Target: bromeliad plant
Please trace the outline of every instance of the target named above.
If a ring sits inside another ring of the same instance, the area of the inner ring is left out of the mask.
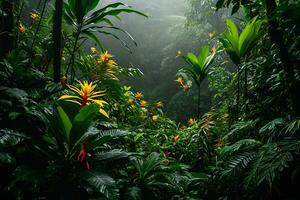
[[[128,32],[122,29],[115,26],[112,22],[110,18],[112,17],[121,18],[118,16],[122,13],[135,13],[139,15],[147,17],[146,15],[140,12],[135,10],[120,2],[109,4],[104,7],[97,7],[100,1],[101,0],[93,0],[89,1],[83,0],[68,0],[64,5],[65,10],[64,14],[64,18],[67,23],[74,28],[74,37],[75,41],[73,47],[73,49],[68,67],[66,71],[66,76],[71,68],[73,77],[75,72],[74,72],[73,68],[75,56],[75,53],[78,47],[76,46],[80,40],[93,39],[104,53],[104,49],[96,33],[100,34],[109,35],[120,41],[126,48],[130,50],[127,44],[120,38],[115,34],[108,30],[115,30],[120,31],[126,34],[134,43],[136,46],[136,43]],[[83,44],[81,42],[80,46]]]
[[[210,49],[209,46],[204,46],[201,50],[198,56],[198,58],[195,54],[191,53],[188,53],[182,57],[184,60],[189,66],[185,68],[179,70],[177,74],[177,75],[180,79],[181,77],[188,80],[192,79],[197,86],[198,90],[198,102],[197,107],[198,113],[198,117],[200,117],[200,88],[201,84],[206,77],[207,77],[208,73],[209,66],[212,64],[216,54],[216,50],[215,52],[214,50],[212,54],[209,53]],[[177,81],[179,80],[178,78]]]
[[[76,94],[74,95],[64,95],[59,98],[59,100],[65,100],[80,105],[80,107],[83,107],[91,103],[92,103],[96,104],[100,106],[99,112],[106,117],[109,118],[108,114],[107,113],[103,108],[105,104],[109,104],[105,101],[97,98],[104,96],[105,95],[105,91],[95,91],[95,89],[97,85],[95,85],[91,82],[92,83],[88,83],[87,81],[82,82],[84,83],[80,82],[79,83],[81,87],[82,88],[75,88],[77,87],[71,85],[67,85],[68,88]]]

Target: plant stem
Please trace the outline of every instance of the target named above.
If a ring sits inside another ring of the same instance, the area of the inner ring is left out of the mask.
[[[40,30],[42,19],[45,11],[46,3],[47,5],[47,0],[44,1],[46,2],[44,2],[40,18],[38,24],[38,25],[35,31],[32,44],[31,45],[31,52],[33,51],[33,47],[36,40],[36,37],[38,33]]]
[[[199,121],[200,117],[200,84],[198,87],[198,97],[197,101],[198,99],[197,105],[198,119]]]
[[[237,105],[236,111],[237,109],[236,113],[237,111],[237,122],[239,118],[239,111],[240,97],[240,68],[238,64],[237,66],[237,103],[236,107]]]
[[[69,61],[68,65],[65,75],[66,77],[67,75],[70,69],[71,70],[73,70],[73,66],[75,61],[75,56],[76,48],[79,38],[81,29],[81,25],[80,25],[77,31],[75,38],[75,40],[73,48],[71,55],[71,57]],[[74,80],[72,79],[74,79],[74,75],[75,74],[71,74],[71,82],[72,84]],[[74,72],[72,71],[71,71],[71,73]]]

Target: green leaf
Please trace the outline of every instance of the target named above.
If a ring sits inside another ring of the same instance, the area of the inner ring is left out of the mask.
[[[76,115],[73,121],[73,125],[70,134],[70,143],[71,145],[76,144],[78,144],[84,135],[87,131],[89,127],[90,127],[93,120],[96,116],[99,110],[99,106],[95,104],[89,104],[91,105],[87,105],[80,109],[79,113]]]
[[[109,161],[118,159],[127,158],[130,154],[122,150],[118,149],[113,149],[113,150],[106,152],[97,153],[95,156],[98,162],[99,161]]]
[[[14,165],[16,162],[15,158],[10,154],[5,152],[0,152],[0,163],[5,164]]]
[[[205,62],[209,54],[209,46],[207,45],[203,47],[202,48],[198,57],[199,64],[202,69],[205,64]]]
[[[70,133],[72,126],[71,120],[70,120],[68,116],[60,105],[59,107],[58,105],[57,109],[59,116],[60,120],[63,130],[63,135],[64,133],[63,138],[64,136],[65,141],[69,143],[70,137]]]

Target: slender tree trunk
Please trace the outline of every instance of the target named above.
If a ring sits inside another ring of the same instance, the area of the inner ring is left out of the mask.
[[[54,52],[53,65],[53,72],[54,82],[59,82],[60,80],[61,68],[61,64],[62,46],[61,42],[62,40],[62,30],[61,32],[62,26],[62,18],[63,4],[63,0],[56,0],[55,5],[54,21],[53,26],[53,48]]]
[[[285,73],[286,77],[286,81],[288,89],[288,92],[292,101],[292,106],[294,113],[295,111],[296,116],[300,116],[300,98],[299,89],[300,85],[299,81],[295,80],[293,66],[290,55],[284,41],[284,34],[282,30],[281,30],[277,21],[275,17],[274,16],[277,5],[275,0],[265,0],[266,10],[268,20],[269,28],[269,32],[270,38],[272,43],[274,43],[278,51],[278,54],[280,59],[282,63],[282,67]]]
[[[14,27],[14,16],[13,12],[14,6],[14,0],[2,0],[0,3],[1,9],[6,13],[5,17],[4,15],[1,16],[0,23],[0,56],[1,58],[6,56],[13,48],[14,44],[14,35],[13,31]]]
[[[237,117],[237,122],[239,118],[240,99],[240,68],[238,64],[237,66],[237,100],[236,98],[237,103],[236,107]]]
[[[200,84],[198,87],[198,97],[197,102],[198,100],[197,104],[197,108],[198,120],[200,119]]]

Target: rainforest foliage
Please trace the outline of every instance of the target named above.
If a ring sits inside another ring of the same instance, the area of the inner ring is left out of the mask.
[[[163,49],[165,57],[163,61],[158,60],[155,53],[160,54],[159,50],[150,55],[140,55],[140,63],[162,62],[162,69],[151,68],[152,75],[143,75],[142,68],[131,66],[120,66],[113,52],[109,52],[104,38],[108,36],[119,42],[121,48],[131,51],[138,43],[125,28],[117,22],[129,14],[150,21],[152,16],[121,1],[83,0],[41,0],[37,1],[23,0],[0,0],[0,176],[0,199],[83,199],[160,200],[181,199],[193,200],[204,199],[299,199],[298,189],[300,182],[300,29],[300,2],[291,0],[186,0],[186,16],[180,33],[170,32],[170,45]],[[141,92],[127,80],[138,78],[156,80],[155,92],[166,96],[161,99],[154,99],[150,94],[154,86],[142,88],[150,91]],[[168,49],[179,44],[182,48],[173,56]],[[186,43],[180,43],[188,34],[194,37]]]

